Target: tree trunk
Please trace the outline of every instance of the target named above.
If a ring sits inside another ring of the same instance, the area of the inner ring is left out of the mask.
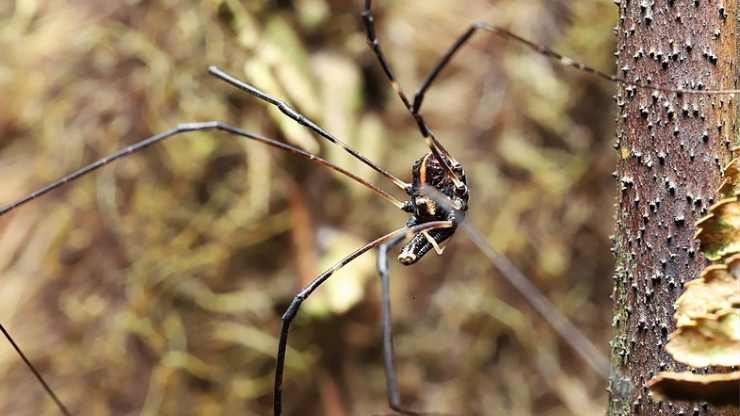
[[[693,237],[695,220],[701,217],[715,200],[722,166],[731,159],[730,147],[735,141],[736,98],[726,95],[683,95],[622,86],[617,96],[618,110],[616,147],[619,158],[617,172],[619,190],[616,233],[614,247],[617,263],[614,278],[614,337],[611,344],[613,373],[610,383],[609,415],[737,415],[737,410],[711,408],[698,403],[656,402],[648,394],[645,384],[657,371],[684,370],[685,366],[678,364],[663,350],[668,334],[674,330],[673,303],[681,292],[683,282],[695,278],[706,264]],[[736,88],[735,59],[737,44],[735,37],[736,0],[621,0],[617,31],[618,69],[630,81],[691,89]]]

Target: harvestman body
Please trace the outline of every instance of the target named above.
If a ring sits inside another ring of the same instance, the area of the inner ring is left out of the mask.
[[[276,107],[286,115],[324,139],[338,146],[379,173],[408,195],[408,200],[403,202],[381,189],[337,165],[296,147],[246,131],[219,121],[186,123],[136,143],[67,175],[35,192],[0,209],[1,216],[30,201],[110,163],[168,138],[187,132],[217,130],[274,147],[313,161],[350,178],[371,190],[411,216],[405,226],[370,242],[349,254],[313,280],[295,296],[283,316],[277,355],[274,391],[274,415],[282,414],[282,385],[289,328],[302,303],[336,271],[371,249],[379,248],[378,267],[382,285],[383,349],[389,406],[402,414],[425,414],[402,409],[394,366],[387,252],[405,240],[409,241],[401,248],[398,260],[405,265],[414,264],[430,251],[442,254],[444,242],[453,235],[468,209],[469,192],[463,168],[438,141],[422,116],[421,110],[425,94],[438,76],[455,54],[472,36],[476,31],[483,30],[522,44],[567,66],[591,73],[607,80],[640,88],[689,94],[735,94],[738,90],[708,90],[698,91],[646,85],[602,72],[565,57],[550,49],[531,42],[502,28],[481,22],[473,23],[451,46],[432,69],[411,101],[398,84],[376,36],[370,0],[366,0],[362,16],[366,30],[368,42],[392,86],[415,121],[430,150],[415,162],[411,170],[412,182],[406,183],[372,162],[339,139],[293,109],[283,101],[237,79],[215,67],[208,68],[211,75]],[[1,324],[0,329],[64,415],[72,415]],[[449,200],[444,204],[426,192],[430,187]]]

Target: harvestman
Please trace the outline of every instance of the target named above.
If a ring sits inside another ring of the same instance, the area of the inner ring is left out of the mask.
[[[564,56],[546,47],[538,45],[503,28],[483,22],[475,22],[451,45],[426,77],[411,101],[398,83],[376,36],[372,8],[372,0],[366,0],[362,16],[369,44],[391,85],[414,120],[429,149],[427,153],[413,163],[411,183],[405,182],[363,156],[347,144],[292,108],[285,102],[241,81],[216,67],[208,67],[209,74],[259,99],[277,107],[282,113],[326,140],[342,148],[351,155],[382,175],[409,197],[403,202],[387,192],[339,166],[297,147],[252,133],[219,121],[185,123],[131,145],[79,169],[0,209],[1,216],[45,194],[117,160],[171,137],[190,132],[217,130],[259,142],[310,160],[348,177],[371,190],[401,210],[411,215],[405,226],[378,238],[353,251],[315,278],[296,295],[283,315],[277,354],[274,388],[274,416],[282,414],[282,388],[286,350],[290,326],[304,301],[335,272],[371,249],[379,248],[377,264],[381,280],[382,294],[383,357],[386,376],[389,407],[399,413],[415,415],[425,414],[404,409],[401,404],[394,364],[389,288],[388,251],[407,239],[398,256],[399,263],[413,265],[432,249],[441,256],[444,248],[442,244],[453,235],[463,220],[468,207],[469,193],[463,168],[437,139],[423,117],[421,111],[425,95],[437,77],[458,51],[478,31],[486,31],[521,44],[564,65],[593,74],[601,78],[639,88],[687,94],[736,94],[739,90],[690,90],[638,83],[594,69]],[[72,415],[1,324],[0,329],[64,415]],[[436,192],[434,197],[426,190],[430,188]],[[439,201],[440,195],[448,200]]]

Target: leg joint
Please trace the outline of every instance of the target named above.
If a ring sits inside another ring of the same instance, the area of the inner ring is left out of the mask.
[[[298,311],[302,303],[306,296],[302,294],[298,294],[293,300],[281,318],[284,321],[290,321],[294,318]]]

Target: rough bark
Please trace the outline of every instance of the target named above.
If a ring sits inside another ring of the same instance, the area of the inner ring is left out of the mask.
[[[616,233],[614,247],[617,263],[614,279],[614,337],[611,344],[613,373],[610,383],[609,415],[738,415],[737,409],[719,409],[695,403],[655,402],[649,396],[644,384],[656,373],[663,370],[684,370],[684,366],[674,362],[663,350],[668,334],[673,331],[673,303],[681,292],[683,282],[694,278],[706,264],[693,237],[695,220],[701,217],[715,200],[721,167],[730,159],[730,148],[735,139],[735,99],[726,95],[683,95],[636,89],[621,86],[617,98],[618,109],[616,149],[619,157],[616,175],[619,189]],[[736,0],[621,0],[617,34],[618,67],[625,77],[634,81],[696,89],[736,88],[735,55],[737,48],[735,33]]]

